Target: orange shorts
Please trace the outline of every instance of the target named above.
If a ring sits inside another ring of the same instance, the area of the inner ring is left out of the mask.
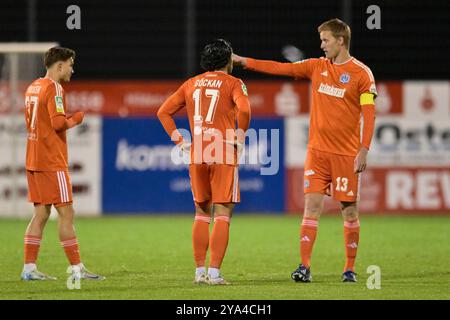
[[[70,180],[69,171],[31,171],[27,170],[28,192],[28,200],[36,205],[55,205],[55,207],[72,204],[72,186]]]
[[[346,156],[310,149],[308,148],[305,162],[304,181],[304,193],[318,193],[332,195],[335,200],[349,202],[355,202],[359,200],[360,175],[354,173],[354,161],[356,157],[352,156]]]
[[[238,167],[236,166],[221,164],[190,164],[189,171],[194,202],[199,203],[210,201],[213,203],[236,203],[240,202],[240,197],[238,171]]]

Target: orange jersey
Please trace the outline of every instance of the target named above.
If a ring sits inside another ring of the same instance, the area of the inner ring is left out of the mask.
[[[51,119],[57,116],[65,115],[65,95],[62,86],[58,83],[48,78],[39,78],[32,83],[27,89],[25,96],[25,105],[26,103],[25,115],[27,130],[27,134],[26,169],[32,171],[58,171],[68,169],[68,156],[65,129],[57,133],[52,126]]]
[[[241,80],[223,72],[215,71],[201,74],[187,80],[159,109],[158,115],[167,132],[171,137],[176,128],[171,116],[186,106],[192,138],[191,157],[191,163],[222,163],[236,165],[236,155],[227,151],[234,150],[233,143],[235,139],[237,121],[240,129],[244,132],[248,129],[250,118],[250,110],[246,88]],[[218,154],[218,150],[222,151],[222,155]],[[210,161],[213,157],[216,161]],[[231,158],[227,158],[231,153]]]
[[[306,78],[311,80],[312,97],[308,147],[314,149],[341,155],[356,156],[361,145],[360,128],[361,111],[360,99],[361,93],[370,93],[377,94],[373,75],[370,69],[353,57],[345,63],[337,64],[325,58],[316,58],[308,59],[294,63],[285,63],[248,59],[246,69],[273,74],[291,76],[297,79]]]

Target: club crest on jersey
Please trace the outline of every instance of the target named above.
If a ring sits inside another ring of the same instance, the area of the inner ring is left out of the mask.
[[[344,84],[348,83],[350,80],[350,75],[347,73],[343,73],[345,74],[341,74],[340,77],[340,82]]]
[[[64,113],[64,111],[63,98],[60,96],[55,96],[56,111],[59,113]]]
[[[350,80],[350,75],[348,73],[344,73],[339,77],[339,81],[340,81],[345,84],[346,82],[347,84]]]

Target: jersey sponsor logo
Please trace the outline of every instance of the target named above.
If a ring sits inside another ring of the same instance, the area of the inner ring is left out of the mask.
[[[340,78],[340,82],[345,84],[349,82],[350,80],[350,75],[347,73],[343,73],[345,74],[341,74]]]
[[[63,98],[60,96],[55,96],[56,111],[59,113],[64,113],[64,111]]]
[[[332,96],[343,98],[345,93],[346,89],[341,89],[333,86],[327,85],[329,84],[320,83],[320,85],[318,91],[319,92]]]
[[[313,170],[308,170],[306,171],[305,172],[305,176],[309,176],[315,174],[315,171]]]
[[[321,73],[321,75],[327,77],[328,75],[327,70],[325,70],[325,71]]]

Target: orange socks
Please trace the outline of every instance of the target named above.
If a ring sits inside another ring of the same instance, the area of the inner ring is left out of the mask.
[[[218,216],[214,218],[214,224],[211,236],[209,236],[209,227],[211,220],[210,216],[196,214],[192,232],[192,239],[195,263],[197,268],[204,267],[205,265],[206,256],[209,244],[210,242],[210,268],[220,269],[227,248],[229,237],[229,228],[230,218],[226,216]]]
[[[61,244],[71,265],[77,265],[81,263],[78,245],[77,238],[75,238],[77,237],[65,240],[61,240]]]
[[[317,233],[318,221],[314,219],[304,217],[301,227],[300,238],[300,251],[302,263],[305,267],[310,268],[312,250]],[[346,263],[344,268],[344,272],[348,270],[354,271],[354,267],[359,241],[360,225],[358,219],[351,221],[344,221],[344,232],[346,255]]]
[[[37,259],[40,247],[41,239],[40,237],[35,236],[25,235],[24,240],[24,263],[27,264],[31,264],[29,263],[35,264]]]
[[[214,224],[211,236],[211,248],[210,257],[211,259],[210,264],[210,268],[215,268],[220,269],[227,248],[229,237],[229,230],[230,218],[227,216],[216,216],[214,219]]]
[[[194,256],[195,263],[197,268],[205,266],[206,254],[208,249],[209,243],[209,227],[211,220],[210,216],[204,215],[196,214],[193,226],[192,233],[192,242],[193,246]]]
[[[40,237],[26,235],[24,239],[24,264],[35,264],[36,262],[40,247],[41,239]],[[77,239],[73,238],[67,240],[61,241],[61,245],[62,245],[69,261],[71,265],[75,265],[80,263],[80,257],[79,253]]]
[[[309,269],[311,263],[311,259],[312,251],[317,234],[318,222],[316,219],[304,217],[302,223],[300,233],[300,252],[302,264]]]
[[[346,263],[344,268],[344,272],[348,270],[354,271],[354,265],[356,257],[359,240],[360,227],[359,220],[357,219],[353,221],[344,221],[344,236],[345,240],[346,258]]]

